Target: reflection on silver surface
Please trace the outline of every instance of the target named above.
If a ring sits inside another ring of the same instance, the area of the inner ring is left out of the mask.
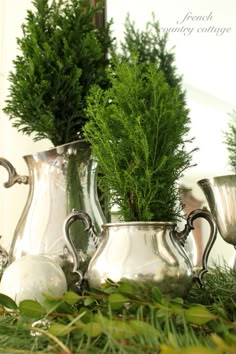
[[[213,216],[214,217],[220,234],[225,241],[235,246],[236,246],[236,175],[227,175],[225,176],[219,176],[207,179],[203,179],[197,182],[204,193],[208,203],[210,209]]]
[[[92,234],[96,241],[99,240],[98,249],[90,261],[87,274],[88,281],[91,287],[98,287],[105,283],[108,278],[115,282],[117,282],[124,278],[129,280],[145,282],[145,285],[158,285],[164,293],[173,293],[177,296],[182,296],[191,283],[193,276],[193,271],[191,262],[184,248],[185,241],[190,231],[194,228],[193,223],[196,218],[203,217],[209,222],[211,229],[210,237],[205,250],[202,261],[202,269],[196,277],[201,284],[201,277],[207,270],[207,260],[210,251],[216,238],[216,226],[208,211],[200,210],[195,210],[189,216],[183,232],[176,232],[176,224],[171,222],[127,222],[106,224],[102,225],[102,232],[99,236],[95,232],[89,215],[81,211],[73,211],[64,222],[64,232],[69,250],[73,256],[75,269],[79,269],[80,265],[80,260],[75,251],[69,235],[69,228],[73,222],[77,219],[84,221],[87,230]]]
[[[2,274],[8,262],[8,254],[4,248],[0,245],[0,280],[2,275]],[[0,240],[1,238],[3,236],[0,236]]]
[[[30,255],[41,254],[50,256],[57,260],[64,269],[71,271],[73,267],[71,254],[66,250],[66,244],[63,235],[63,223],[65,219],[70,212],[74,208],[83,210],[90,214],[96,231],[100,233],[101,225],[104,221],[104,217],[99,204],[97,196],[96,183],[96,164],[91,155],[91,149],[86,143],[82,141],[70,143],[42,152],[36,153],[32,155],[24,156],[29,172],[27,179],[29,183],[29,192],[27,201],[20,219],[16,228],[9,254],[9,258],[10,262],[25,255]],[[83,225],[76,223],[70,230],[71,236],[76,250],[84,260],[84,268],[87,269],[88,261],[95,250],[93,242],[88,239],[86,231],[84,231]],[[14,183],[22,183],[22,178],[16,174],[15,170],[7,159],[0,159],[0,164],[7,168],[9,175],[9,181],[13,181],[12,173],[18,176]],[[83,261],[80,266],[83,268]]]

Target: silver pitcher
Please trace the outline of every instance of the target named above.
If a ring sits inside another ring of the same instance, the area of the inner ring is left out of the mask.
[[[0,164],[7,169],[9,176],[9,180],[5,183],[5,187],[10,187],[16,183],[24,183],[29,185],[29,192],[26,204],[15,231],[9,253],[9,263],[26,255],[46,255],[55,259],[63,268],[67,276],[68,282],[70,286],[70,275],[72,275],[73,261],[70,254],[67,249],[63,234],[63,222],[71,210],[75,208],[83,210],[91,216],[96,232],[101,232],[101,225],[105,219],[97,196],[96,175],[96,164],[91,155],[91,147],[81,140],[56,147],[47,151],[37,153],[23,157],[28,167],[29,172],[29,176],[19,176],[10,162],[4,158],[0,158]],[[95,251],[95,247],[92,241],[88,239],[86,232],[80,223],[73,225],[70,236],[75,246],[76,251],[79,255],[81,262],[80,270],[86,271],[89,260]],[[71,282],[75,282],[74,273]]]
[[[98,248],[90,262],[86,276],[88,282],[91,287],[99,287],[106,282],[107,279],[117,282],[124,278],[129,280],[142,282],[147,286],[157,285],[165,293],[177,296],[183,296],[191,285],[194,276],[202,286],[202,276],[207,270],[207,262],[210,251],[215,241],[217,231],[215,223],[209,212],[202,210],[194,210],[188,217],[184,230],[181,232],[176,232],[176,224],[172,222],[132,222],[110,223],[102,225],[102,232],[98,235],[95,231],[92,221],[88,214],[81,211],[73,211],[66,219],[64,225],[64,234],[67,241],[67,246],[74,259],[74,272],[78,272],[80,265],[80,260],[69,234],[69,230],[74,221],[81,220],[85,223],[86,229],[93,238],[95,243]],[[192,264],[184,248],[184,244],[190,231],[194,229],[193,223],[195,219],[201,217],[205,218],[210,223],[210,235],[202,257],[202,268],[197,274],[193,274]]]

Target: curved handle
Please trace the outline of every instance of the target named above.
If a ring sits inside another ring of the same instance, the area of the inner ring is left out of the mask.
[[[88,233],[92,238],[94,242],[96,249],[100,241],[99,237],[96,233],[90,217],[88,214],[82,211],[77,211],[73,209],[64,222],[63,228],[64,238],[65,236],[66,245],[73,258],[74,265],[73,270],[73,272],[79,274],[79,275],[82,281],[82,273],[78,270],[80,261],[75,247],[70,237],[69,230],[71,226],[76,220],[80,220],[84,222],[85,224],[85,231],[88,231]]]
[[[197,209],[193,211],[192,211],[187,218],[187,221],[184,230],[181,232],[177,232],[177,237],[183,247],[184,245],[186,240],[191,230],[195,229],[194,228],[193,224],[194,220],[201,217],[207,220],[210,226],[210,235],[207,243],[204,250],[202,258],[202,267],[200,271],[193,277],[197,280],[201,287],[203,286],[202,279],[203,275],[207,272],[208,272],[207,264],[209,255],[212,248],[216,240],[217,234],[217,227],[215,222],[211,214],[208,210],[202,209]]]
[[[11,163],[6,159],[4,158],[0,158],[0,165],[4,167],[7,171],[9,175],[9,177],[8,181],[4,183],[4,187],[8,188],[12,186],[16,183],[21,184],[21,183],[26,184],[30,183],[29,182],[29,178],[28,176],[24,176],[18,175],[15,169]]]

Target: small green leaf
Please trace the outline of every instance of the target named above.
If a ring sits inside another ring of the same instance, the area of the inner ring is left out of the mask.
[[[180,315],[185,312],[185,309],[181,306],[175,305],[177,306],[172,306],[171,309],[172,314],[179,315]]]
[[[84,306],[88,306],[95,302],[97,300],[94,298],[89,297],[91,298],[86,298],[84,301]]]
[[[99,313],[95,314],[94,316],[94,320],[99,326],[104,334],[111,336],[116,339],[123,338],[128,338],[136,335],[136,332],[129,323],[126,322],[121,320],[109,319],[104,316],[99,312]]]
[[[64,336],[66,335],[72,331],[76,328],[75,326],[71,327],[73,326],[64,325],[59,323],[53,323],[50,327],[48,331],[55,336]]]
[[[157,336],[159,335],[159,331],[154,327],[150,324],[146,322],[138,320],[131,320],[129,323],[131,327],[135,332],[135,334],[142,335],[150,335]]]
[[[57,301],[62,301],[63,297],[61,296],[52,295],[44,293],[43,294],[44,298],[44,302],[45,300],[48,301],[46,300],[51,301],[55,301],[59,302]]]
[[[106,334],[110,334],[108,335],[111,336],[116,339],[120,339],[129,338],[136,335],[136,332],[134,328],[128,323],[121,320],[107,320],[105,324],[106,325],[102,327],[102,331]]]
[[[119,288],[117,290],[120,292],[118,293],[130,294],[134,295],[135,291],[134,287],[129,283],[127,282],[122,281],[124,282],[120,282],[119,284]]]
[[[71,305],[73,305],[77,303],[79,300],[80,302],[81,297],[79,295],[72,291],[69,291],[65,293],[63,297],[65,302]]]
[[[62,301],[60,298],[60,300],[58,299],[59,300],[51,299],[44,299],[43,304],[43,306],[46,310],[48,314],[53,313],[51,312],[57,311],[58,307],[61,305]]]
[[[200,305],[196,305],[196,306],[191,307],[185,311],[185,317],[187,321],[195,324],[200,325],[204,324],[211,320],[215,318],[215,316],[205,307]]]
[[[121,294],[118,293],[114,293],[110,295],[109,294],[108,301],[110,304],[113,310],[115,309],[119,309],[119,308],[123,307],[124,303],[128,302],[129,300],[129,299]]]
[[[183,305],[184,303],[184,302],[183,298],[177,297],[175,298],[170,302],[174,304]]]
[[[4,294],[0,294],[0,305],[1,305],[11,310],[17,310],[18,308],[18,307],[14,300],[11,299],[11,298]]]
[[[44,300],[43,305],[43,306],[46,310],[48,314],[53,312],[56,311],[56,312],[61,313],[72,314],[73,312],[73,307],[69,304],[68,303],[61,300]]]
[[[41,318],[44,313],[45,312],[43,308],[37,301],[31,300],[24,300],[20,302],[19,307],[20,314],[31,318]]]
[[[79,320],[78,320],[73,324],[79,329],[83,329],[85,325],[85,323]],[[71,321],[73,321],[73,317],[72,316]]]
[[[161,309],[159,309],[156,314],[157,318],[164,319],[166,319],[170,317],[171,315],[170,309],[166,308],[168,309],[163,308]]]
[[[83,305],[78,311],[78,315],[83,314],[83,317],[82,315],[81,319],[83,323],[87,323],[91,321],[93,316],[93,314],[87,307],[83,307]]]
[[[85,324],[82,329],[82,332],[88,336],[89,337],[95,337],[99,336],[102,332],[100,325],[96,322],[91,322],[86,324]]]

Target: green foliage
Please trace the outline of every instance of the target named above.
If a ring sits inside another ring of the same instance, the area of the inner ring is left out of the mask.
[[[89,97],[87,112],[89,119],[84,128],[85,136],[91,145],[102,175],[100,179],[100,187],[105,194],[110,196],[110,200],[119,206],[121,215],[125,221],[149,221],[153,220],[160,221],[173,221],[178,217],[181,206],[177,182],[185,170],[191,166],[191,152],[186,151],[185,140],[190,126],[189,112],[182,98],[182,93],[177,86],[171,87],[168,83],[162,70],[157,68],[157,63],[144,62],[140,63],[134,55],[128,62],[114,57],[114,64],[109,73],[111,87],[105,91],[98,87],[93,88]]]
[[[31,300],[24,300],[15,310],[9,310],[3,307],[7,298],[3,300],[4,304],[0,308],[0,353],[26,353],[30,352],[47,353],[120,353],[127,354],[131,353],[190,354],[227,354],[235,354],[236,342],[236,312],[232,317],[232,309],[235,309],[236,298],[235,285],[231,288],[236,276],[235,272],[227,268],[221,269],[216,267],[207,274],[207,288],[200,289],[196,284],[186,299],[168,297],[163,295],[158,288],[147,289],[132,281],[123,281],[117,284],[107,282],[103,289],[89,289],[78,295],[70,291],[61,297],[45,297],[45,303],[41,305]],[[205,305],[200,302],[196,302],[194,298],[200,297],[198,292],[202,293],[201,300],[207,299],[210,294],[210,305]],[[228,304],[228,296],[234,299],[235,303]],[[48,305],[51,301],[54,310],[48,311]],[[0,305],[3,299],[0,295]],[[35,322],[35,313],[38,318]],[[228,295],[224,296],[227,289]],[[64,313],[59,309],[64,308]]]
[[[7,308],[12,310],[16,310],[17,308],[17,306],[14,300],[3,294],[0,294],[0,303],[1,305],[6,307]]]
[[[224,316],[224,313],[227,313],[229,318],[235,321],[236,317],[236,291],[235,270],[231,269],[226,265],[220,266],[214,265],[214,271],[209,274],[207,272],[204,276],[205,285],[203,289],[196,287],[195,286],[189,294],[188,299],[190,303],[198,302],[204,305],[208,306],[212,306],[216,303],[218,304],[215,309],[221,316]]]
[[[110,37],[110,23],[104,28],[96,28],[94,21],[94,16],[102,11],[103,2],[99,1],[96,7],[91,6],[89,0],[72,0],[68,1],[62,0],[33,0],[34,11],[28,11],[26,20],[22,27],[24,37],[16,39],[21,53],[14,60],[14,69],[9,75],[10,87],[9,94],[4,111],[9,115],[14,127],[28,135],[34,134],[34,140],[48,138],[55,146],[76,140],[80,137],[86,119],[84,111],[85,100],[92,84],[96,84],[105,89],[108,85],[105,69],[108,65],[107,52],[113,43]]]
[[[161,35],[159,24],[153,16],[153,22],[148,22],[144,31],[137,30],[128,16],[125,25],[125,35],[118,55],[113,53],[112,69],[109,74],[112,87],[106,92],[97,88],[92,89],[91,95],[88,99],[88,123],[85,127],[85,136],[93,147],[93,152],[97,159],[102,177],[99,180],[101,189],[111,202],[119,206],[121,217],[127,221],[150,221],[154,220],[169,221],[178,219],[182,206],[179,196],[177,182],[185,170],[191,166],[191,156],[193,151],[187,152],[185,145],[190,123],[185,100],[185,94],[181,87],[182,79],[177,73],[174,61],[175,57],[173,51],[167,49],[167,34]]]
[[[156,64],[163,72],[165,76],[166,80],[170,86],[174,87],[178,86],[181,91],[182,78],[178,74],[175,65],[175,55],[173,51],[167,49],[168,43],[168,33],[162,34],[161,35],[159,22],[156,20],[154,14],[152,21],[148,22],[145,29],[143,31],[136,28],[134,23],[131,21],[129,15],[126,19],[125,26],[124,40],[121,44],[121,52],[120,56],[124,59],[129,60],[134,52],[136,56],[138,63],[142,63],[147,62]],[[182,94],[184,100],[184,91]]]
[[[229,156],[229,164],[231,168],[233,173],[236,173],[236,112],[234,111],[231,115],[231,121],[228,125],[228,130],[225,134],[225,142],[228,150]]]

